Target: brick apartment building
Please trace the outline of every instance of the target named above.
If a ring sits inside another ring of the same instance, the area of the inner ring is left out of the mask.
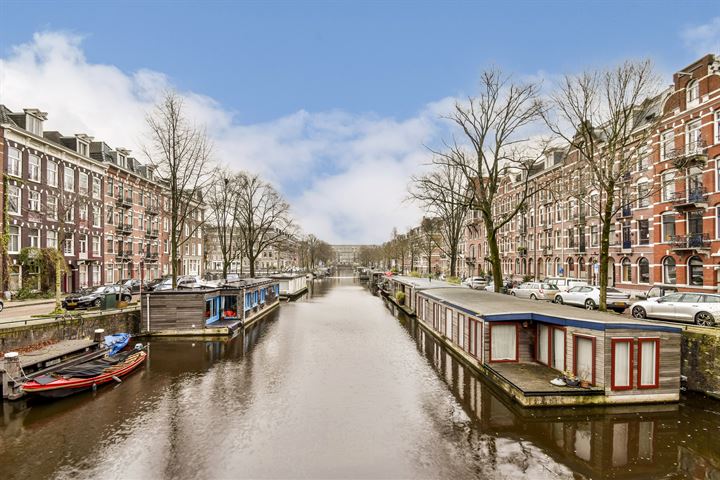
[[[720,57],[708,55],[674,74],[672,86],[651,101],[651,112],[660,117],[660,125],[637,162],[637,168],[623,180],[626,189],[637,189],[637,200],[626,204],[616,216],[610,238],[609,280],[611,285],[627,290],[646,290],[650,284],[672,285],[687,291],[719,291],[720,276]],[[498,237],[504,275],[519,280],[526,276],[541,278],[558,275],[583,278],[594,284],[598,283],[600,224],[592,209],[573,196],[559,197],[549,191],[541,191],[529,200],[526,210],[503,228]],[[465,260],[469,273],[476,275],[490,272],[484,232],[477,211],[470,215],[465,235]],[[549,153],[535,179],[541,181],[551,175],[555,182],[568,182],[572,180],[563,170],[572,170],[572,155],[560,149]],[[501,188],[498,208],[508,210],[514,205],[520,184],[508,177]],[[551,191],[568,191],[561,185]],[[653,192],[648,197],[640,192]],[[593,204],[592,191],[588,200]]]

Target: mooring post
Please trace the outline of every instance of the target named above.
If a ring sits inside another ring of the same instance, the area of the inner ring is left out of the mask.
[[[4,354],[2,370],[0,372],[0,379],[2,382],[1,387],[3,398],[13,398],[13,389],[10,385],[11,381],[20,377],[21,375],[21,367],[19,355],[17,352],[9,352]]]
[[[104,333],[104,329],[100,328],[101,329],[95,329],[94,332],[94,341],[98,343],[100,343],[103,341]]]

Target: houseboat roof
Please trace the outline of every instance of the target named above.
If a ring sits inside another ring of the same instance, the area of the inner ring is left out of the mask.
[[[531,320],[566,326],[572,326],[597,330],[622,329],[645,330],[681,333],[682,327],[629,318],[598,311],[590,311],[574,307],[558,305],[548,302],[520,299],[511,296],[462,288],[453,287],[434,289],[430,292],[423,292],[424,296],[431,298],[441,303],[490,322],[497,321],[520,321]]]
[[[287,272],[289,273],[283,273],[270,275],[270,279],[278,280],[287,279],[292,279],[296,278],[305,277],[307,273],[291,273]]]
[[[417,290],[436,289],[444,288],[453,289],[463,289],[458,285],[452,284],[441,280],[435,279],[431,280],[426,277],[415,277],[394,275],[389,279],[411,286]]]

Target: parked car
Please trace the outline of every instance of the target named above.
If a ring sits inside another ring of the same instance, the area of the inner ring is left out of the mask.
[[[636,298],[643,300],[662,297],[671,293],[677,293],[678,291],[677,287],[671,286],[652,286],[647,292],[636,294]]]
[[[4,308],[4,304],[2,300],[0,300],[0,311],[1,313]]]
[[[199,286],[201,281],[198,276],[193,276],[189,275],[187,276],[179,276],[177,279],[177,288],[195,288]],[[170,277],[155,286],[153,291],[172,290],[172,277]]]
[[[581,280],[576,278],[568,277],[548,277],[543,281],[549,284],[554,285],[561,291],[565,292],[574,287],[579,286],[586,286],[588,285],[587,281]]]
[[[153,291],[156,287],[158,285],[169,279],[171,279],[171,275],[164,275],[166,276],[159,277],[153,280],[149,281],[145,287],[148,291]]]
[[[510,294],[519,298],[525,298],[533,300],[547,300],[552,301],[559,290],[557,286],[539,282],[525,282],[510,290]]]
[[[566,304],[580,306],[584,307],[588,310],[594,310],[600,305],[600,287],[596,286],[575,286],[566,291],[557,293],[555,296],[554,302],[558,304]],[[614,288],[608,286],[607,291],[607,308],[622,314],[626,308],[630,306],[630,295]]]
[[[700,325],[710,326],[720,322],[720,295],[699,293],[672,293],[662,297],[636,302],[630,309],[634,318],[649,318],[690,322]]]
[[[62,305],[66,310],[72,310],[78,308],[100,307],[102,306],[105,295],[115,293],[116,297],[116,301],[131,301],[132,297],[130,290],[122,286],[116,285],[107,285],[93,288],[83,289],[69,295],[63,300]]]
[[[142,290],[145,291],[147,290],[147,282],[139,279],[122,279],[117,284],[125,287],[129,289],[133,293],[140,293],[140,286],[142,282]]]
[[[477,277],[468,277],[463,281],[463,285],[467,286],[474,289],[480,289],[484,288],[487,284],[485,277],[475,276]]]

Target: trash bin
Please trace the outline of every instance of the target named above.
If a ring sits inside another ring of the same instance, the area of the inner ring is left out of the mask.
[[[107,309],[116,308],[117,303],[116,294],[114,293],[106,293],[104,299],[103,305],[102,309]]]

